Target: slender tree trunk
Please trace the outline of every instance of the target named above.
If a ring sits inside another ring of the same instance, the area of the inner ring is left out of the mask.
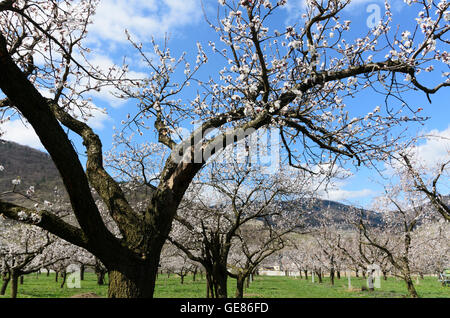
[[[331,285],[335,286],[334,285],[335,271],[333,268],[330,270],[330,277]]]
[[[226,265],[217,265],[213,271],[213,279],[215,283],[215,287],[216,295],[217,298],[226,298],[228,297],[227,290],[227,283],[228,275],[226,269]]]
[[[341,273],[339,269],[337,272],[337,278],[340,279],[341,279]]]
[[[419,297],[415,288],[412,280],[410,275],[406,275],[405,278],[404,277],[406,283],[410,298],[417,298]]]
[[[322,280],[322,273],[320,271],[316,271],[317,277],[318,275],[319,283],[320,283],[324,282]]]
[[[304,269],[305,279],[308,280],[308,272],[309,271],[305,270]]]
[[[237,279],[236,292],[235,297],[238,298],[243,298],[244,296],[244,286],[245,278],[247,278],[243,275],[238,275]]]
[[[104,283],[105,274],[106,274],[102,269],[101,271],[97,271],[96,273],[97,279],[97,285],[101,286],[104,285],[105,281]]]
[[[18,290],[19,275],[16,271],[12,270],[11,273],[11,298],[17,298]]]
[[[85,270],[85,266],[83,263],[80,267],[80,280],[82,280],[83,282],[84,278]]]
[[[63,288],[66,281],[67,276],[67,272],[65,270],[61,272],[61,276],[62,280],[60,287],[61,288]]]
[[[206,275],[206,298],[213,298],[212,287],[212,281],[211,277],[207,272]]]
[[[10,272],[6,272],[2,273],[2,286],[0,290],[0,295],[5,295],[6,291],[6,289],[11,278]]]
[[[57,271],[55,271],[55,282],[59,282],[58,281],[59,272]]]
[[[45,270],[47,271],[46,276],[49,277],[50,275],[50,270],[48,269]]]
[[[21,285],[25,284],[24,283],[24,275],[21,275],[19,279],[20,286]]]

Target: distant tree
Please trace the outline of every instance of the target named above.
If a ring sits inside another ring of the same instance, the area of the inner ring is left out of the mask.
[[[269,175],[261,174],[261,166],[255,164],[250,165],[246,162],[240,163],[233,159],[223,162],[212,161],[193,183],[179,211],[169,240],[183,251],[194,261],[201,263],[206,270],[212,297],[227,298],[227,277],[237,278],[238,288],[237,296],[242,297],[243,282],[256,268],[263,259],[282,247],[286,235],[301,226],[301,209],[294,203],[312,193],[302,187],[309,183],[300,178],[303,172],[291,177],[288,172],[278,171]],[[235,259],[233,264],[229,257],[232,251],[241,257]],[[234,264],[235,273],[229,269]]]
[[[421,200],[417,201],[411,194],[401,190],[400,186],[387,189],[384,198],[377,198],[377,209],[382,212],[385,220],[383,228],[369,228],[361,217],[359,227],[362,232],[363,238],[363,243],[379,249],[388,259],[398,276],[404,280],[410,297],[416,298],[419,297],[415,288],[412,276],[412,249],[417,242],[413,239],[414,235],[414,231],[419,222],[423,222],[426,218],[427,209],[423,205]]]
[[[291,227],[285,227],[282,229],[275,229],[267,226],[262,222],[251,224],[247,224],[240,227],[236,234],[237,240],[232,246],[228,262],[229,264],[229,276],[236,279],[236,289],[235,298],[244,298],[244,292],[245,282],[249,283],[252,278],[254,273],[260,264],[267,258],[281,250],[287,245],[288,239],[288,234],[294,229]]]
[[[445,162],[439,163],[432,173],[429,168],[427,169],[419,164],[413,164],[417,159],[412,158],[411,154],[403,152],[399,155],[399,161],[408,177],[411,181],[411,188],[425,195],[433,207],[435,211],[441,215],[447,222],[450,222],[450,197],[445,198],[439,190],[438,187],[440,180],[450,178],[450,151],[449,149],[447,159]]]
[[[0,235],[0,255],[2,255],[2,270],[8,278],[3,280],[2,292],[4,292],[9,281],[11,281],[11,298],[16,298],[18,291],[18,283],[21,276],[39,271],[42,267],[48,267],[67,258],[63,250],[59,250],[58,256],[49,257],[48,251],[57,240],[57,238],[47,233],[42,229],[30,225],[22,224],[10,221],[8,226]]]

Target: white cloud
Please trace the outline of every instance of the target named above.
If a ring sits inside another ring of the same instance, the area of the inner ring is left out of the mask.
[[[37,149],[45,151],[45,149],[31,125],[23,120],[19,119],[12,119],[14,120],[6,121],[1,124],[0,129],[1,133],[0,135],[3,140],[11,141]],[[90,111],[91,115],[87,120],[87,124],[91,127],[96,130],[100,130],[105,127],[105,123],[111,120],[107,113],[97,107],[93,107]],[[80,119],[81,112],[78,110],[72,115],[76,115]]]
[[[422,132],[418,138],[416,144],[402,150],[402,154],[406,154],[414,168],[425,173],[434,171],[440,167],[444,163],[450,160],[450,126],[442,131],[436,129],[426,132]],[[403,161],[400,163],[393,161],[394,162],[385,163],[386,174],[391,175],[403,171],[404,167]]]
[[[322,197],[333,201],[343,201],[351,199],[362,198],[366,198],[370,196],[372,196],[377,193],[374,190],[370,189],[353,190],[337,189],[333,189],[326,192],[325,191]]]
[[[450,160],[450,126],[442,131],[436,129],[424,134],[425,138],[425,142],[419,145],[413,149],[415,156],[416,160],[424,166],[428,168],[433,168],[437,165],[446,161]]]
[[[126,42],[125,28],[141,41],[149,40],[152,36],[156,38],[160,38],[164,37],[165,33],[172,32],[181,27],[197,22],[201,16],[201,8],[199,0],[164,0],[160,1],[150,0],[132,0],[128,1],[118,0],[112,0],[108,1],[102,1],[97,9],[93,24],[90,28],[91,35],[100,40],[118,42]]]
[[[1,130],[5,133],[2,135],[2,139],[15,142],[24,145],[42,150],[45,150],[34,130],[29,123],[25,124],[22,120],[16,119],[18,120],[7,121],[1,125]]]

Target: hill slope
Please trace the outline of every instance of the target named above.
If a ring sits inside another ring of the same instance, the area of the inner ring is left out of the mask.
[[[12,142],[8,142],[0,140],[0,164],[5,168],[0,173],[0,193],[11,191],[13,187],[12,180],[20,177],[21,183],[15,188],[21,192],[25,192],[31,186],[35,187],[36,194],[43,199],[49,199],[53,194],[55,186],[62,188],[62,182],[56,168],[49,155],[35,149]],[[24,200],[16,195],[1,196],[3,200],[16,202]]]

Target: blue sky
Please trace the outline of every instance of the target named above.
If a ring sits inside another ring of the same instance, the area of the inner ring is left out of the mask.
[[[208,41],[212,39],[218,42],[213,32],[204,20],[200,1],[196,0],[133,0],[129,1],[117,0],[102,1],[90,30],[88,42],[92,50],[91,62],[106,67],[114,63],[121,64],[125,54],[131,69],[138,73],[146,71],[136,57],[136,53],[127,41],[124,30],[128,29],[134,38],[145,43],[153,37],[158,41],[162,41],[165,34],[169,34],[169,46],[175,57],[184,52],[196,52],[196,42],[200,42],[209,54]],[[409,134],[413,136],[421,132],[432,132],[450,138],[450,129],[449,90],[444,89],[431,97],[431,105],[423,93],[413,92],[407,96],[412,105],[424,108],[422,115],[432,117],[423,125],[410,126]],[[128,102],[113,98],[108,91],[103,91],[93,96],[95,105],[101,109],[106,108],[107,114],[98,112],[89,123],[101,137],[105,150],[109,149],[112,141],[113,127],[120,127],[120,122],[134,106],[132,101]],[[329,193],[327,198],[367,206],[371,198],[378,194],[381,189],[374,171],[362,168],[346,180],[338,182],[335,189]],[[371,12],[368,7],[375,4],[379,6],[381,15],[385,14],[383,1],[356,0],[343,14],[343,20],[352,20],[351,28],[356,36],[361,36],[368,32],[367,21]],[[41,149],[41,145],[30,127],[25,127],[21,121],[15,119],[2,127],[6,132],[3,138]],[[356,99],[346,101],[349,109],[356,113],[365,113],[384,103],[384,97],[365,90]],[[287,7],[276,19],[277,28],[282,29],[286,26],[298,22],[304,6],[304,0],[290,0]],[[409,8],[400,0],[390,0],[393,11],[393,25],[398,26],[400,31],[414,22]],[[445,151],[450,149],[450,143],[423,141],[423,152],[429,154],[424,157],[431,165],[434,159],[445,155]],[[200,71],[206,75],[216,71],[223,61],[210,57],[209,64]],[[214,20],[217,6],[217,0],[204,0],[207,14]],[[75,137],[77,149],[83,153],[82,144]],[[154,141],[154,136],[150,132],[145,137]],[[193,92],[186,92],[186,98]],[[152,46],[148,46],[150,52]]]

